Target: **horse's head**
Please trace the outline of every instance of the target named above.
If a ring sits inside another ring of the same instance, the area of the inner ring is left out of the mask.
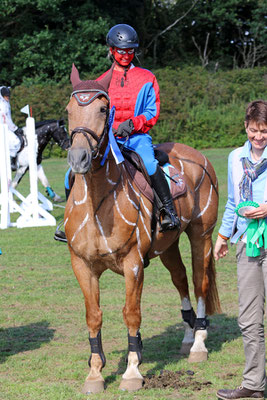
[[[66,129],[65,124],[63,119],[57,121],[56,129],[53,130],[52,135],[52,136],[55,141],[63,150],[68,150],[66,149],[70,148],[70,139],[68,133]]]
[[[107,130],[109,107],[109,98],[107,94],[107,90],[97,81],[91,80],[85,81],[81,81],[77,70],[73,64],[71,79],[73,90],[70,101],[67,107],[69,123],[69,130],[71,137],[71,147],[68,153],[68,162],[74,173],[85,174],[90,170],[93,159],[98,157],[102,145],[105,140]]]

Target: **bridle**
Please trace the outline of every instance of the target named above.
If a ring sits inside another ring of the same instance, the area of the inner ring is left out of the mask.
[[[98,137],[96,133],[90,129],[85,127],[77,127],[71,132],[70,141],[72,146],[74,136],[77,134],[81,133],[86,139],[88,143],[92,153],[92,159],[93,159],[97,158],[104,139],[108,129],[108,123],[107,125],[108,118],[106,118],[105,126],[103,131],[100,137]],[[90,138],[88,135],[90,135],[97,143],[96,147],[92,145]]]
[[[53,140],[57,141],[58,144],[62,149],[64,145],[68,140],[69,142],[69,139],[67,133],[66,128],[64,124],[60,124],[59,120],[58,122],[57,120],[57,131],[62,130],[64,131],[67,136],[68,137],[60,138],[55,139],[55,138],[52,133]],[[53,134],[55,132],[54,130]]]
[[[81,133],[86,139],[89,145],[90,149],[92,153],[92,159],[96,159],[99,156],[101,147],[108,131],[109,111],[109,106],[106,113],[105,125],[102,133],[100,137],[92,130],[86,127],[77,127],[71,132],[70,139],[71,146],[75,135]],[[72,92],[71,97],[74,96],[80,106],[85,106],[89,104],[94,101],[98,97],[103,95],[108,99],[108,104],[110,103],[110,99],[107,93],[103,91],[95,89],[83,89]],[[79,93],[97,93],[88,100],[89,101],[83,102],[78,96]],[[96,146],[93,146],[92,141],[91,143],[90,136],[97,142]]]

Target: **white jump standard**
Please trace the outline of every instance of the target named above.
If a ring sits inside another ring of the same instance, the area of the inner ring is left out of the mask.
[[[26,198],[22,195],[16,189],[12,188],[11,182],[12,180],[10,158],[8,139],[8,126],[0,121],[0,170],[1,184],[0,205],[1,209],[0,218],[0,229],[5,229],[9,227],[16,227],[20,228],[27,227],[48,226],[52,226],[56,225],[56,219],[48,211],[53,211],[53,206],[51,202],[38,192],[37,177],[37,165],[36,161],[37,143],[35,132],[35,125],[34,118],[28,117],[26,120],[26,136],[28,141],[29,151],[29,167],[30,193]],[[20,214],[15,223],[10,221],[10,214],[16,212]],[[21,201],[20,206],[14,199],[14,197]]]

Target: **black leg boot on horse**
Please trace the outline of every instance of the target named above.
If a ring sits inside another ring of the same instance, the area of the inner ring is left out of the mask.
[[[152,187],[155,191],[159,198],[162,205],[160,209],[160,232],[164,232],[168,230],[180,229],[181,224],[176,212],[174,206],[173,202],[168,183],[162,170],[158,165],[156,171],[152,176],[150,176]]]

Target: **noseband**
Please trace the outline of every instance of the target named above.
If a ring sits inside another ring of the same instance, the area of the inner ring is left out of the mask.
[[[104,139],[105,135],[107,131],[107,123],[108,119],[106,119],[105,126],[103,132],[99,138],[96,133],[90,129],[85,127],[76,127],[72,132],[70,137],[71,145],[72,145],[74,137],[76,134],[81,133],[86,139],[88,143],[92,153],[92,158],[94,159],[98,157],[100,148]],[[90,138],[88,135],[90,135],[97,143],[96,147],[92,145]]]
[[[92,130],[86,127],[77,127],[71,132],[70,139],[71,146],[75,135],[81,133],[86,139],[89,145],[90,149],[92,153],[92,158],[94,159],[98,157],[100,148],[101,148],[104,139],[108,130],[108,124],[109,108],[106,114],[106,119],[104,129],[100,137]],[[85,90],[77,90],[72,93],[70,97],[74,96],[80,106],[84,106],[89,104],[95,100],[98,96],[104,95],[110,103],[109,97],[106,92],[98,90]],[[80,97],[77,96],[78,93],[83,93],[86,92],[97,93],[91,97],[89,101],[83,102]],[[93,146],[91,142],[90,137],[91,137],[97,142],[97,146]]]

